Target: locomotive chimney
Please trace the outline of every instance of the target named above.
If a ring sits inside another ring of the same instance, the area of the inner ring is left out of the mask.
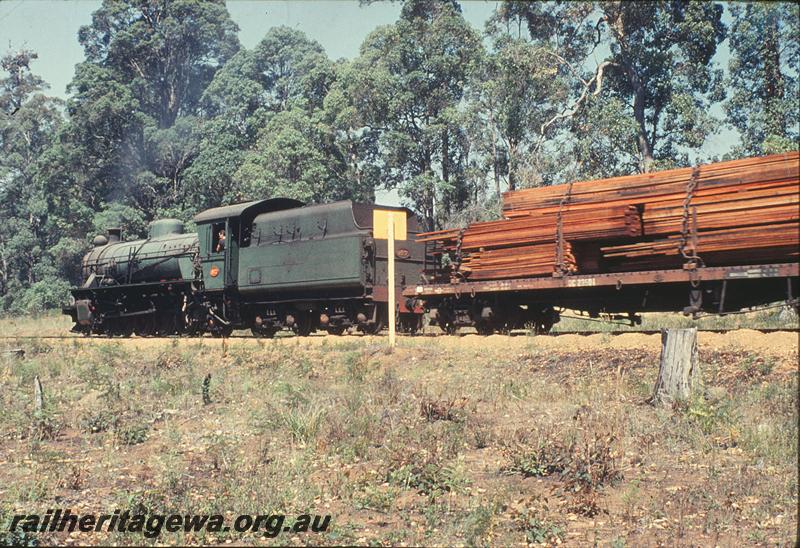
[[[108,228],[107,233],[108,243],[113,243],[121,241],[122,233],[122,228]]]

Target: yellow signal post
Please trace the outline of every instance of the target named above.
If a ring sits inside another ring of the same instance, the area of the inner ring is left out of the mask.
[[[395,347],[396,343],[396,323],[395,280],[395,253],[394,249],[395,233],[395,229],[394,222],[389,222],[387,238],[387,248],[388,262],[387,266],[388,288],[388,306],[389,342],[390,347]]]
[[[388,309],[389,345],[393,348],[396,344],[396,302],[395,269],[395,240],[406,240],[406,211],[373,210],[373,236],[377,239],[387,239],[387,273]]]

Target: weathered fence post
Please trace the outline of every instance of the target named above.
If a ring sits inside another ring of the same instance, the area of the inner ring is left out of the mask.
[[[43,389],[38,375],[36,375],[34,379],[34,396],[35,412],[36,416],[40,416],[42,414],[44,402]]]
[[[677,400],[689,400],[700,379],[700,374],[697,357],[697,328],[689,328],[685,329],[662,329],[662,345],[659,374],[655,384],[653,395],[651,399],[652,403],[659,403],[668,405]]]
[[[211,375],[209,372],[204,379],[202,383],[202,397],[204,405],[209,405],[211,402],[210,391]]]

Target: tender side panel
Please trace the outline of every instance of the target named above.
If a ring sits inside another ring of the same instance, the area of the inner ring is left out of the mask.
[[[368,232],[357,227],[353,215],[352,202],[346,201],[330,204],[316,205],[258,215],[252,224],[250,244],[240,250],[238,283],[240,293],[248,299],[280,298],[278,294],[319,292],[348,290],[352,295],[363,295],[365,285],[371,283],[372,260],[365,253],[365,242],[369,237]]]
[[[239,291],[243,296],[264,291],[275,292],[296,292],[303,289],[322,288],[334,288],[339,289],[348,287],[359,288],[365,284],[361,259],[364,237],[359,234],[352,234],[325,238],[320,240],[305,240],[271,244],[241,249],[240,257]]]

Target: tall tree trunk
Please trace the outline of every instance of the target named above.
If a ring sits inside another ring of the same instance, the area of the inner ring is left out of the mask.
[[[509,191],[513,191],[516,190],[517,184],[517,154],[518,144],[516,141],[509,139],[509,152],[508,150],[509,157],[508,161],[509,183]]]
[[[493,109],[489,108],[489,116],[491,136],[492,150],[493,162],[492,166],[496,193],[498,197],[500,194],[500,175],[498,169],[498,165],[499,161],[498,157],[496,137],[496,128],[494,118]]]
[[[645,117],[645,92],[644,87],[639,77],[634,68],[629,66],[628,71],[629,79],[634,91],[634,106],[633,104],[634,116],[638,126],[637,133],[637,144],[640,154],[640,167],[641,171],[646,173],[650,171],[653,161],[653,153],[651,144],[647,136],[647,131]]]
[[[441,167],[442,179],[444,183],[444,188],[447,189],[449,180],[450,170],[449,159],[450,161],[449,152],[449,133],[446,127],[442,132],[441,138],[442,154]],[[449,212],[452,211],[452,198],[446,190],[443,195],[442,205],[444,206],[445,210]]]
[[[435,230],[436,200],[436,190],[434,186],[433,188],[426,188],[423,194],[424,198],[424,220],[428,230]],[[432,167],[432,155],[430,149],[426,147],[424,153],[424,163],[422,172],[425,176],[433,178],[434,174]]]
[[[442,179],[446,185],[449,180],[449,133],[447,129],[442,130]]]
[[[784,78],[780,68],[780,54],[779,31],[777,18],[773,17],[769,22],[769,26],[763,36],[761,53],[764,63],[764,108],[766,112],[765,129],[766,136],[772,135],[781,136],[786,135],[786,120],[781,111],[780,104],[784,97]]]

